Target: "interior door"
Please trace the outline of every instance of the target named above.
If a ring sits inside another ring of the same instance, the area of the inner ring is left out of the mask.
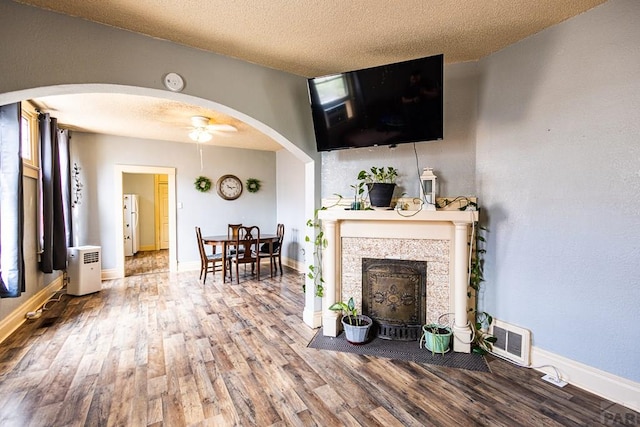
[[[169,212],[168,181],[161,175],[157,177],[156,182],[157,206],[156,204],[157,220],[156,222],[157,226],[157,243],[158,249],[169,249]]]

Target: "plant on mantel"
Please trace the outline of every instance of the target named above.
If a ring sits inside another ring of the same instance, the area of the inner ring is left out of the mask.
[[[324,281],[322,273],[322,260],[323,250],[327,247],[328,242],[324,235],[318,215],[321,210],[326,210],[339,204],[342,199],[342,196],[338,194],[333,194],[338,197],[338,200],[328,207],[322,206],[314,211],[314,218],[307,221],[306,225],[312,229],[311,235],[305,235],[305,242],[313,242],[314,247],[313,256],[313,263],[308,266],[308,270],[307,277],[313,281],[314,285],[314,295],[318,297],[324,297]],[[303,283],[303,292],[306,292],[306,284]]]
[[[365,183],[368,191],[369,201],[372,207],[389,207],[391,202],[396,185],[396,179],[398,175],[398,170],[391,166],[383,167],[374,167],[369,168],[369,171],[363,170],[359,172],[357,178],[361,184]]]
[[[371,167],[369,171],[363,170],[359,172],[358,179],[362,180],[368,184],[371,183],[381,183],[394,184],[398,175],[398,170],[391,166],[385,167],[377,167],[373,166],[375,167]]]

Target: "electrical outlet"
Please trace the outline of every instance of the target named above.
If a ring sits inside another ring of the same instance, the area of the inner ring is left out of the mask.
[[[42,314],[41,311],[31,311],[26,314],[26,318],[29,319],[35,319],[40,318]]]
[[[546,381],[561,388],[567,385],[568,383],[562,380],[558,377],[558,378],[550,374],[547,374],[542,377],[542,380]]]

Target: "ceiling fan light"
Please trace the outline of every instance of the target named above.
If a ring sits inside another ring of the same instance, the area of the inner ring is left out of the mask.
[[[212,138],[212,134],[207,131],[206,129],[202,128],[197,128],[193,130],[188,134],[190,138],[194,141],[201,143],[202,142],[207,142],[211,140]]]

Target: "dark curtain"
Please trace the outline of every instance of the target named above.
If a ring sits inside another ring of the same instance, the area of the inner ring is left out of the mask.
[[[46,113],[39,116],[41,167],[41,176],[43,245],[40,263],[40,270],[45,273],[51,273],[55,270],[66,270],[67,242],[63,202],[60,157],[60,152],[58,142],[57,120]]]
[[[63,213],[65,221],[65,227],[66,235],[65,240],[67,248],[73,246],[72,214],[71,209],[72,186],[71,179],[70,152],[70,138],[69,131],[65,129],[58,129],[59,161],[60,164]]]
[[[24,262],[23,251],[24,221],[23,190],[23,170],[21,154],[21,104],[17,103],[0,107],[0,298],[19,297],[25,290]]]

